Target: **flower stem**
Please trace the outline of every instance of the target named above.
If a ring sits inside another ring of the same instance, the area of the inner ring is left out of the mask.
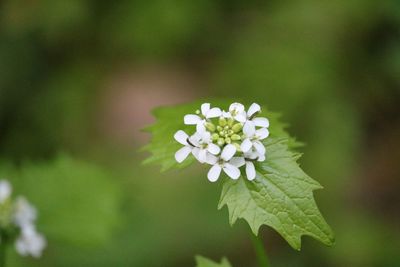
[[[251,232],[250,234],[253,245],[255,250],[258,263],[259,263],[259,267],[270,267],[269,261],[266,252],[263,242],[260,236],[256,236]]]
[[[6,248],[6,243],[2,243],[0,246],[0,267],[5,267],[6,265],[6,252],[7,246]]]

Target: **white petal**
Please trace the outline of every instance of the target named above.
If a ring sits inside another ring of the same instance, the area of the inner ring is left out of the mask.
[[[225,146],[221,154],[221,158],[226,161],[228,161],[233,157],[236,152],[236,148],[234,145],[230,144],[227,144],[229,145]]]
[[[258,117],[251,120],[254,122],[255,126],[268,128],[269,126],[269,120],[266,118],[262,117]]]
[[[248,152],[247,152],[244,154],[245,158],[251,159],[254,160],[258,158],[259,158],[259,153],[258,153],[254,151],[250,151]]]
[[[238,103],[232,103],[229,108],[229,112],[231,112],[240,113],[244,111],[244,106],[242,104]]]
[[[37,212],[34,206],[29,203],[24,197],[18,197],[15,202],[14,206],[14,214],[13,219],[15,224],[21,228],[23,228],[29,225],[33,224],[37,217]]]
[[[264,128],[260,128],[262,129],[258,129],[255,134],[258,138],[260,140],[262,140],[268,137],[269,135],[269,133],[268,129]]]
[[[200,133],[201,137],[201,141],[203,144],[207,144],[211,142],[211,133],[207,131],[202,132]]]
[[[175,133],[174,137],[176,141],[183,145],[188,145],[187,140],[188,136],[189,137],[183,130],[180,130]]]
[[[206,163],[211,165],[215,165],[218,161],[218,157],[215,156],[209,153],[207,153],[207,156]]]
[[[227,163],[225,163],[223,169],[226,174],[233,179],[237,180],[240,176],[240,172],[239,168],[231,164]]]
[[[221,171],[221,167],[218,165],[214,165],[209,171],[207,176],[209,181],[213,182],[217,181],[220,175]]]
[[[251,149],[252,145],[252,141],[251,143],[250,138],[249,140],[248,138],[244,140],[241,145],[241,150],[245,153],[247,152]]]
[[[243,128],[243,132],[246,136],[250,138],[251,137],[253,137],[256,131],[256,129],[254,123],[252,121],[248,121],[244,124]]]
[[[191,136],[189,138],[189,142],[193,145],[197,147],[200,146],[201,135],[197,132],[195,133]]]
[[[200,163],[200,161],[199,157],[200,149],[196,147],[192,149],[192,154]]]
[[[250,181],[254,180],[256,176],[255,167],[253,163],[254,162],[251,162],[247,161],[246,164],[246,171],[247,179]]]
[[[215,144],[211,143],[209,143],[208,146],[208,151],[212,154],[216,155],[220,153],[221,150],[219,146]]]
[[[230,112],[228,112],[222,111],[222,117],[227,118],[231,118],[232,116]]]
[[[186,146],[178,150],[175,154],[175,158],[178,163],[180,163],[184,161],[188,156],[192,150],[190,147]]]
[[[247,117],[249,117],[249,118],[255,114],[256,113],[260,111],[261,109],[260,105],[256,104],[258,103],[253,103],[250,107],[247,113]]]
[[[207,150],[203,149],[200,149],[198,157],[200,162],[202,163],[206,162],[207,158]]]
[[[211,109],[207,112],[205,116],[207,117],[205,118],[213,118],[220,117],[222,115],[222,111],[218,108],[213,108]]]
[[[242,122],[242,123],[246,122],[247,118],[246,117],[246,113],[244,112],[240,112],[242,113],[238,113],[235,117],[234,115],[235,120],[239,121],[237,122]]]
[[[206,116],[207,113],[210,109],[210,103],[205,103],[201,105],[201,112],[203,116]]]
[[[44,237],[40,234],[36,232],[36,230],[33,225],[29,225],[22,228],[20,234],[15,243],[15,246],[18,253],[25,256],[26,255],[30,255],[34,257],[40,257],[42,252],[42,251],[46,245],[46,241]]]
[[[245,165],[245,159],[242,157],[234,157],[228,162],[231,164],[239,168],[240,167],[244,165]]]
[[[257,159],[257,161],[261,162],[265,161],[266,157],[265,158],[265,154],[261,155],[259,155]]]
[[[189,114],[184,116],[184,124],[189,125],[195,125],[199,123],[202,119],[197,115],[191,114]]]
[[[259,141],[255,141],[253,144],[255,148],[259,154],[264,155],[265,153],[265,149],[264,145],[260,142]]]
[[[205,121],[203,120],[201,120],[201,121],[197,123],[196,128],[197,133],[201,134],[205,132],[207,132],[205,125]]]

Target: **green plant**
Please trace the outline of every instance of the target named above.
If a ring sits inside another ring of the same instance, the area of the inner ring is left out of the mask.
[[[156,122],[146,129],[152,134],[152,140],[144,149],[151,153],[144,163],[159,163],[163,171],[175,168],[182,168],[188,166],[197,159],[200,163],[213,165],[208,175],[210,181],[216,181],[222,169],[231,179],[221,179],[223,187],[218,206],[220,209],[226,205],[229,211],[229,221],[233,225],[239,217],[247,221],[256,238],[261,225],[268,225],[277,231],[296,251],[301,249],[301,236],[308,235],[329,246],[334,243],[334,234],[320,213],[313,197],[313,191],[322,187],[319,183],[311,178],[302,170],[297,162],[301,155],[294,150],[301,145],[288,134],[285,128],[285,124],[279,121],[279,115],[271,112],[266,109],[254,104],[246,111],[243,105],[237,103],[231,104],[228,113],[218,108],[211,109],[208,103],[201,105],[202,110],[196,110],[201,103],[197,102],[191,104],[159,108],[154,111]],[[260,266],[269,266],[262,244],[259,239],[253,238]],[[253,123],[259,114],[264,123]],[[216,104],[227,106],[227,101],[220,101]],[[245,143],[249,140],[254,144],[249,148]],[[243,175],[240,169],[245,167],[247,175]],[[254,134],[254,129],[248,130],[255,125],[258,134]],[[173,135],[178,142],[172,142]],[[180,119],[184,117],[185,126]],[[194,157],[188,157],[191,153]],[[192,114],[195,110],[197,115]],[[233,138],[234,133],[237,137]]]

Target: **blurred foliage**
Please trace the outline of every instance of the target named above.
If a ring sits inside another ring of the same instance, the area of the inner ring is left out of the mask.
[[[226,258],[223,258],[220,264],[218,263],[216,263],[208,259],[201,256],[196,256],[196,263],[197,263],[196,267],[232,267]]]
[[[14,167],[7,164],[2,164],[0,170],[0,176],[10,179],[16,195],[24,195],[39,209],[39,217],[38,228],[42,230],[49,242],[49,250],[62,255],[63,249],[52,245],[58,242],[65,242],[77,249],[103,245],[110,239],[120,221],[120,192],[117,185],[113,183],[109,174],[95,165],[75,160],[65,156],[60,156],[48,163],[24,163],[18,167]]]
[[[214,208],[220,189],[206,183],[200,170],[194,169],[189,173],[174,172],[161,175],[138,164],[141,160],[134,150],[143,143],[132,132],[132,143],[118,145],[97,128],[102,116],[100,100],[106,87],[106,81],[127,69],[139,70],[151,64],[164,71],[177,66],[195,75],[199,86],[182,91],[182,95],[196,95],[211,101],[213,97],[224,97],[228,94],[245,101],[256,101],[267,105],[272,110],[282,112],[284,121],[290,122],[290,132],[306,143],[301,165],[326,188],[315,196],[337,236],[337,245],[332,248],[325,248],[305,237],[301,254],[294,253],[272,232],[262,230],[273,266],[399,266],[400,257],[396,250],[400,245],[398,192],[399,182],[399,151],[400,51],[400,5],[398,0],[368,1],[363,0],[323,2],[315,0],[291,1],[177,1],[5,0],[0,2],[0,173],[9,177],[17,191],[29,198],[40,209],[39,229],[47,234],[50,243],[43,259],[24,261],[11,257],[17,266],[194,266],[193,255],[199,253],[216,258],[226,255],[237,266],[255,266],[254,258],[242,223],[232,228],[227,227],[226,217]],[[152,102],[143,97],[131,102]],[[159,76],[156,72],[151,79],[158,80]]]

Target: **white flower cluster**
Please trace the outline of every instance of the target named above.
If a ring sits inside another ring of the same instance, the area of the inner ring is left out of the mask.
[[[196,125],[196,132],[190,136],[181,129],[174,136],[175,140],[185,146],[176,152],[175,157],[176,161],[181,163],[191,154],[201,163],[212,165],[208,173],[208,179],[212,182],[217,181],[220,175],[222,170],[232,179],[237,179],[241,176],[240,167],[245,166],[246,175],[248,180],[253,180],[256,176],[254,161],[264,161],[266,149],[261,141],[269,136],[269,119],[262,117],[257,117],[261,111],[260,106],[254,102],[246,112],[244,105],[237,103],[231,104],[228,112],[224,111],[217,107],[211,108],[210,103],[203,103],[200,110],[193,114],[185,115],[184,122],[187,125]]]
[[[0,229],[3,236],[1,236],[0,245],[4,242],[11,241],[9,240],[15,241],[15,247],[18,253],[23,256],[30,255],[34,257],[40,257],[46,245],[46,241],[43,235],[42,235],[36,231],[35,222],[37,218],[37,210],[23,197],[17,197],[14,202],[11,198],[12,188],[10,184],[7,180],[0,180]]]

